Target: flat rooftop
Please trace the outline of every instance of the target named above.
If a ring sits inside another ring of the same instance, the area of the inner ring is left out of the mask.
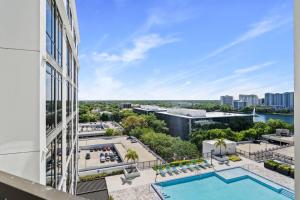
[[[273,141],[285,143],[290,144],[294,144],[294,136],[282,136],[274,134],[271,134],[267,135],[262,135],[262,136],[264,139],[273,140]]]
[[[233,117],[241,117],[254,116],[251,114],[245,114],[235,113],[217,112],[206,112],[205,115],[201,116],[192,116],[175,113],[171,113],[166,111],[164,112],[159,112],[159,113],[172,116],[175,116],[183,118],[192,119],[198,119],[215,118]]]
[[[95,145],[110,144],[114,144],[114,146],[118,152],[119,156],[125,161],[125,156],[127,152],[128,149],[132,149],[136,151],[139,157],[139,158],[138,162],[142,162],[151,161],[157,160],[157,158],[139,143],[138,142],[134,143],[132,143],[129,139],[128,141],[126,136],[119,136],[117,137],[99,137],[83,139],[79,139],[78,144],[79,142],[79,148]],[[90,152],[87,150],[82,150],[81,149],[79,161],[78,159],[79,170],[89,168],[98,167],[102,167],[114,164],[118,163],[116,161],[112,162],[108,162],[102,163],[99,162],[99,152]],[[90,153],[91,157],[88,161],[84,158],[86,153]]]
[[[203,143],[207,143],[213,145],[218,141],[216,140],[204,140]],[[224,138],[224,142],[227,144],[235,144],[236,142],[225,139]]]
[[[149,112],[162,112],[167,110],[167,109],[157,106],[147,105],[143,105],[140,107],[134,107],[135,110],[139,110]]]

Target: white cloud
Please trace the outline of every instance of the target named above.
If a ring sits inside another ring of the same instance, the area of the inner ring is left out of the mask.
[[[111,54],[106,52],[100,53],[94,53],[93,55],[93,59],[97,61],[108,62],[119,62],[128,63],[143,59],[145,58],[148,52],[152,49],[157,48],[166,44],[177,42],[180,39],[173,37],[164,37],[166,38],[161,37],[157,34],[149,34],[151,35],[147,35],[139,37],[133,40],[133,47],[130,49],[126,49],[121,52],[123,53],[117,54]]]
[[[254,65],[247,67],[238,69],[233,72],[236,74],[243,74],[259,70],[263,68],[271,65],[275,63],[273,62],[265,62],[265,63]]]
[[[235,46],[236,46],[243,42],[253,39],[262,35],[266,33],[274,30],[290,22],[291,22],[292,19],[288,17],[281,17],[276,15],[260,21],[251,25],[249,30],[242,34],[231,42],[217,49],[200,60],[202,61],[207,60],[220,54],[230,49]]]

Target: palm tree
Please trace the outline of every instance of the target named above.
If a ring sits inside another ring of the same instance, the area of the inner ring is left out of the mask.
[[[126,155],[125,156],[125,160],[126,158],[127,162],[130,160],[131,160],[135,163],[139,158],[137,152],[131,149],[128,149]],[[131,165],[131,170],[133,168]]]
[[[223,145],[224,146],[225,150],[227,146],[224,138],[220,138],[219,140],[218,138],[215,144],[216,147],[220,147],[220,156],[222,151],[221,149]]]

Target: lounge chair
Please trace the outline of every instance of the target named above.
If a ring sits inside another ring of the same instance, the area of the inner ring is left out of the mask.
[[[194,171],[194,167],[190,164],[185,165],[187,166],[187,169],[191,170],[189,171]]]
[[[211,168],[213,166],[206,160],[204,160],[204,166]]]
[[[194,167],[196,170],[200,170],[201,168],[199,165],[199,163],[195,163],[194,166]]]
[[[197,164],[202,168],[204,169],[208,168],[203,164],[205,163],[201,163]]]
[[[187,167],[184,165],[185,166],[180,165],[179,169],[183,172],[186,172],[187,171]]]
[[[166,174],[166,173],[161,167],[159,170],[159,174],[164,177]]]
[[[177,174],[179,173],[178,169],[177,168],[173,166],[172,169],[173,172]]]
[[[173,172],[169,165],[167,165],[166,168],[167,173],[170,175],[174,174],[173,173]]]

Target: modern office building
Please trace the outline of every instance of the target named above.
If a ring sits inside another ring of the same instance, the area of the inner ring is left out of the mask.
[[[77,172],[77,137],[78,115],[77,103],[78,73],[78,54],[79,32],[75,0],[2,0],[0,8],[0,22],[1,26],[0,37],[0,90],[2,94],[0,106],[2,115],[0,115],[1,130],[0,161],[0,170],[13,174],[32,181],[74,194],[76,186]]]
[[[227,105],[232,107],[233,105],[233,96],[225,95],[226,96],[221,96],[220,99],[221,105]]]
[[[169,134],[173,136],[182,138],[183,139],[188,139],[190,133],[194,130],[206,125],[210,125],[221,124],[229,126],[237,124],[237,119],[239,124],[244,124],[245,128],[253,123],[253,118],[252,114],[239,114],[235,113],[213,112],[207,112],[204,110],[189,109],[177,108],[170,108],[166,109],[155,107],[156,108],[149,109],[135,108],[134,111],[140,114],[146,114],[151,113],[155,114],[157,118],[165,121],[169,130]]]
[[[265,102],[264,100],[265,106],[271,107],[275,109],[287,109],[292,110],[294,107],[294,92],[286,92],[284,93],[265,93]]]
[[[259,100],[258,96],[253,94],[249,95],[245,95],[241,94],[239,96],[239,100],[243,102],[246,102],[246,106],[252,106],[259,105]]]

